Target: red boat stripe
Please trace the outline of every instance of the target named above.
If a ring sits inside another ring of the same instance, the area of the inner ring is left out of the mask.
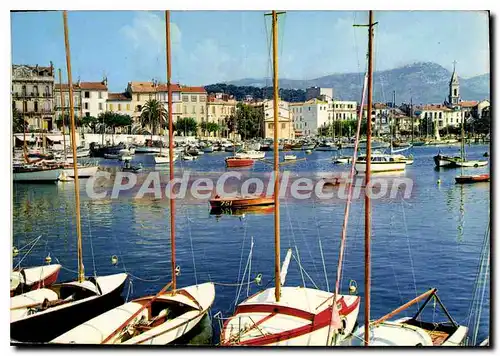
[[[315,316],[314,314],[293,308],[279,306],[260,304],[262,305],[248,305],[253,308],[249,312],[258,312],[271,311],[280,314],[285,314],[303,318],[306,314],[313,315],[313,318],[306,317],[305,319],[312,320],[311,324],[274,334],[264,336],[240,342],[235,345],[250,346],[262,346],[281,341],[295,338],[322,328],[328,326],[331,321],[332,308],[330,307],[324,310]],[[356,309],[360,302],[360,298],[357,298],[355,302],[348,307],[342,297],[338,302],[340,302],[342,306],[339,312],[340,315],[346,316]],[[234,317],[238,314],[245,305],[238,307]],[[229,319],[224,326],[222,334],[224,335]],[[229,345],[228,343],[224,343],[221,345]]]

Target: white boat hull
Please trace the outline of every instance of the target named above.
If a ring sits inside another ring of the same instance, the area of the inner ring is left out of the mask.
[[[265,157],[265,152],[259,151],[250,151],[246,152],[236,153],[234,156],[238,158],[247,159],[264,159]]]
[[[236,312],[224,325],[221,335],[221,344],[225,346],[322,346],[332,345],[330,341],[336,332],[330,325],[332,311],[331,306],[332,293],[314,289],[297,287],[281,287],[281,302],[276,302],[274,296],[274,288],[267,289],[254,295],[238,305]],[[337,334],[337,343],[351,333],[354,328],[359,310],[360,299],[358,296],[338,295],[336,304],[341,307],[339,311],[343,331]]]
[[[486,166],[488,163],[488,161],[461,161],[463,162],[458,161],[454,163],[459,167],[479,167]]]
[[[43,170],[39,171],[27,172],[13,173],[13,181],[16,182],[56,182],[61,172],[61,169],[52,169],[48,170]]]
[[[81,178],[86,178],[93,177],[97,172],[99,168],[99,166],[79,166],[78,169],[78,177]],[[74,169],[72,168],[62,170],[67,177],[74,178]]]
[[[175,294],[167,292],[158,297],[157,301],[183,304],[193,309],[166,321],[140,334],[123,341],[119,332],[108,340],[105,344],[144,345],[164,345],[173,343],[193,329],[201,320],[213,303],[215,296],[214,283],[206,283],[178,289]],[[52,343],[69,344],[101,344],[116,330],[121,326],[135,313],[139,311],[143,303],[152,297],[143,297],[115,308],[80,325],[53,340]],[[148,310],[144,309],[126,326],[130,328],[142,317],[147,317]],[[187,292],[194,300],[187,297],[182,291]]]
[[[404,171],[406,166],[406,162],[371,162],[371,172],[379,172],[400,171]],[[366,163],[364,162],[357,162],[355,166],[356,171],[359,172],[366,172]]]
[[[156,155],[154,156],[155,164],[163,164],[170,163],[170,158],[168,154],[164,155],[164,154],[160,155]],[[176,160],[178,155],[174,154],[173,159],[174,163]]]
[[[160,147],[136,147],[135,149],[135,153],[160,153]]]

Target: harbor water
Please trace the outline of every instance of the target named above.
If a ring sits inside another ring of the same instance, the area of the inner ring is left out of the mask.
[[[372,243],[371,320],[380,317],[431,288],[437,288],[439,296],[457,323],[467,325],[484,236],[488,231],[490,211],[490,183],[463,185],[455,184],[455,176],[460,175],[460,169],[436,169],[432,157],[440,150],[443,154],[459,155],[459,144],[441,147],[415,147],[410,150],[416,160],[402,175],[413,180],[411,196],[374,200],[372,206]],[[176,201],[176,258],[181,270],[177,283],[179,287],[210,281],[216,282],[216,297],[211,311],[214,343],[218,342],[219,324],[215,314],[228,317],[233,313],[236,303],[274,283],[274,214],[210,215],[208,200],[181,199]],[[130,274],[130,283],[125,286],[123,295],[127,300],[156,293],[171,280],[169,200],[145,196],[141,199],[90,199],[85,192],[86,180],[81,180],[81,218],[85,275],[104,275],[124,271]],[[62,263],[59,280],[75,279],[77,270],[74,182],[60,182],[56,184],[13,184],[13,244],[19,249],[40,235],[40,240],[25,258],[22,252],[14,258],[14,265],[23,257],[22,266],[41,265],[49,253],[53,263]],[[293,256],[286,279],[286,284],[333,290],[346,201],[323,202],[313,199],[300,200],[285,198],[281,202],[281,259],[291,247]],[[341,293],[348,293],[349,282],[357,284],[357,292],[362,298],[358,323],[364,324],[364,199],[355,199],[351,207],[341,287]],[[333,165],[332,152],[313,152],[310,156],[298,151],[293,154],[307,159],[283,167],[296,175],[326,174],[347,171],[348,166]],[[215,174],[226,172],[223,159],[230,153],[216,152],[202,155],[195,161],[175,161],[176,171],[211,172]],[[490,303],[487,297],[483,307],[478,339],[482,340],[489,336]],[[137,154],[133,160],[143,164],[143,175],[155,170],[153,156]],[[483,145],[466,146],[469,159],[481,159],[490,147]],[[119,170],[121,161],[100,159],[101,168],[111,172]],[[251,172],[271,172],[272,165],[257,161]],[[486,167],[464,169],[465,174],[487,173],[490,169]],[[418,309],[416,304],[400,316],[410,316]],[[260,283],[251,283],[259,273],[263,275]],[[272,152],[266,152],[266,158],[272,160]],[[118,257],[117,263],[112,263],[112,256]],[[443,320],[437,313],[431,317]]]

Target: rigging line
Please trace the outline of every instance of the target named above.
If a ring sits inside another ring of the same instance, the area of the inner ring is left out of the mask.
[[[24,259],[27,257],[32,250],[36,244],[33,244],[26,254],[23,257],[17,264],[14,268],[15,269],[19,267]],[[36,239],[40,239],[42,235],[41,235]]]
[[[484,297],[486,289],[486,281],[488,277],[489,272],[490,260],[490,254],[489,250],[488,250],[486,263],[484,281],[483,279],[484,286],[482,290],[481,302],[479,303],[479,307],[478,309],[476,327],[474,332],[473,341],[473,345],[476,345],[477,341],[477,337],[479,330],[482,311],[484,301]]]
[[[400,298],[401,306],[405,303],[402,296],[401,289],[400,289],[398,280],[394,266],[395,261],[397,261],[397,258],[393,258],[393,256],[389,249],[384,249],[387,251],[391,267],[394,277],[398,291],[398,293]],[[389,239],[391,241],[396,240],[393,238],[392,229],[394,226],[393,222],[395,217],[395,215],[394,210],[390,217]],[[405,309],[405,316],[407,313],[407,309]]]
[[[97,277],[97,272],[95,262],[95,258],[94,254],[92,238],[91,227],[91,222],[89,212],[90,209],[88,203],[87,206],[87,223],[89,235],[90,245],[91,249],[92,261],[93,265],[94,277]]]
[[[358,70],[358,75],[359,83],[362,87],[363,83],[363,78],[361,69],[360,64],[359,55],[359,51],[357,41],[356,33],[356,29],[353,25],[352,28],[354,36],[354,41],[356,57]],[[356,11],[354,11],[353,14],[353,24],[356,24]],[[365,71],[366,73],[366,69],[365,67]]]
[[[248,273],[248,277],[247,292],[247,297],[249,297],[250,280],[251,271],[252,263],[252,259],[250,259],[250,261]],[[252,244],[253,246],[253,236],[251,239]]]
[[[190,243],[193,266],[195,281],[196,286],[198,283],[197,276],[197,272],[195,259],[194,252],[192,237],[190,222],[188,208],[187,204],[186,206],[185,204],[184,209],[185,213],[187,222],[187,226]]]
[[[404,206],[402,203],[401,205],[403,216],[403,222],[405,229],[406,238],[409,256],[410,258],[411,268],[413,280],[414,284],[415,296],[418,296],[416,284],[416,280],[414,268],[413,258],[411,252],[410,240],[409,237],[407,224],[405,211]],[[420,308],[419,303],[417,300],[417,308]]]
[[[296,253],[298,257],[298,260],[296,259],[298,263],[299,267],[300,275],[301,273],[302,284],[305,289],[306,286],[303,271],[301,265],[300,258],[298,250],[297,245],[293,246],[295,247]]]
[[[247,269],[252,255],[253,249],[253,240],[250,247],[250,249],[249,254],[247,260],[247,261],[244,272],[243,273],[242,280],[243,280],[246,274]],[[238,291],[237,297],[236,298],[234,302],[234,311],[236,307],[238,303],[238,302],[242,287],[242,285],[241,285]]]
[[[311,277],[307,272],[302,266],[300,263],[300,262],[292,253],[292,256],[297,262],[301,271],[301,274],[303,270],[303,272],[309,279],[314,286],[315,288],[319,290],[319,288]]]
[[[324,257],[321,240],[321,238],[319,238],[319,244],[321,256],[323,266],[324,270],[326,285],[326,290],[328,291],[330,290],[329,285],[327,273]]]
[[[237,280],[240,281],[241,271],[242,264],[242,260],[244,248],[245,243],[246,239],[246,233],[244,233],[243,240],[241,247],[240,260],[239,264],[239,268]],[[236,291],[235,307],[238,297],[238,291]]]

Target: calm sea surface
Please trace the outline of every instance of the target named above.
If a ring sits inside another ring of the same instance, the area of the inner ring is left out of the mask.
[[[459,146],[441,147],[414,147],[411,151],[415,158],[415,163],[407,168],[403,176],[413,179],[413,191],[408,199],[386,197],[372,203],[372,319],[379,317],[433,287],[438,288],[441,299],[457,322],[467,324],[483,239],[489,223],[490,184],[456,185],[453,177],[461,173],[459,169],[435,169],[432,157],[439,149],[445,154],[459,154]],[[85,270],[87,275],[104,275],[124,271],[130,273],[132,282],[124,288],[124,297],[133,298],[158,292],[170,279],[170,228],[168,199],[155,199],[151,195],[135,200],[129,198],[94,200],[88,198],[85,192],[86,180],[81,180],[81,216]],[[243,274],[253,238],[254,244],[250,269],[251,279],[261,272],[263,285],[242,286],[239,301],[273,282],[274,264],[274,214],[246,214],[242,216],[210,216],[208,201],[177,200],[176,212],[177,262],[181,267],[181,274],[178,278],[178,287],[209,281],[236,285]],[[74,193],[74,182],[45,185],[13,184],[13,230],[14,245],[19,248],[40,235],[41,239],[21,264],[26,266],[43,264],[44,258],[50,253],[53,263],[60,262],[64,267],[60,274],[60,281],[75,278],[76,262],[76,239]],[[281,203],[281,255],[283,261],[287,248],[292,248],[307,273],[304,277],[306,287],[333,288],[345,205],[345,201],[323,202],[311,199],[300,201],[286,198]],[[347,246],[343,271],[342,292],[347,293],[350,279],[355,280],[363,302],[364,252],[364,200],[353,201],[349,220]],[[285,166],[292,174],[310,176],[346,171],[346,167],[332,165],[330,152],[313,152],[306,160]],[[228,153],[204,154],[194,162],[179,161],[175,163],[176,171],[225,173],[224,158]],[[231,315],[238,292],[236,286],[217,285],[212,315],[220,311],[225,318]],[[488,288],[479,330],[479,341],[489,336],[489,292]],[[296,260],[292,258],[285,285],[302,285],[302,275]],[[152,156],[137,154],[134,160],[144,165],[143,176],[155,169]],[[479,159],[490,147],[482,145],[472,145],[466,149],[469,157]],[[100,165],[109,172],[118,169],[120,162],[101,159]],[[272,166],[258,161],[250,172],[270,172]],[[489,166],[464,170],[470,174],[488,172]],[[214,339],[218,338],[218,323],[214,320]],[[357,321],[364,323],[363,305]],[[111,258],[115,254],[119,259],[117,266],[112,264]],[[321,249],[326,268],[326,278],[323,266]],[[442,320],[436,309],[435,319]],[[272,152],[267,152],[268,159],[272,159]],[[402,315],[410,315],[414,308]]]

